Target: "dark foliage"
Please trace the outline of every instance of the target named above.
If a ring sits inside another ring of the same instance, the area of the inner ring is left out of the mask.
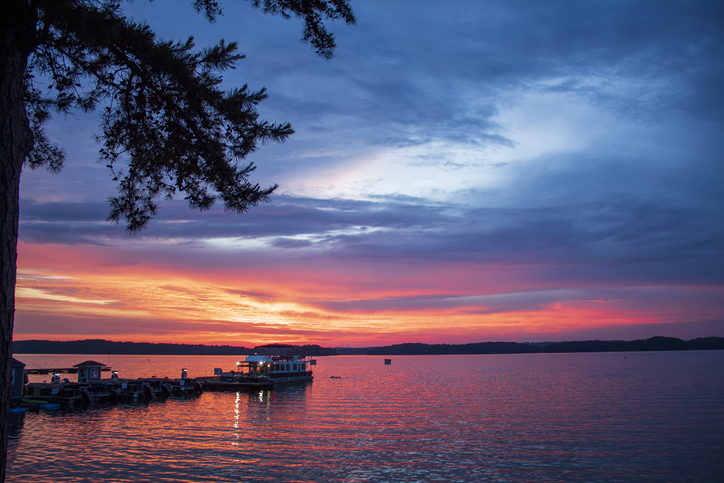
[[[682,350],[724,350],[724,338],[720,337],[699,338],[688,341],[675,338],[661,337],[654,337],[649,339],[630,341],[575,341],[551,343],[539,348],[537,344],[505,342],[488,342],[465,344],[435,344],[409,343],[382,347],[366,348],[325,348],[318,345],[309,345],[269,344],[249,348],[238,346],[212,346],[197,344],[180,344],[117,342],[94,339],[66,342],[42,340],[13,341],[13,352],[23,354],[104,354],[171,355],[249,355],[260,349],[293,349],[293,354],[309,356],[343,355],[424,355],[466,354],[560,353],[591,352],[677,351]]]
[[[372,347],[337,347],[335,349],[338,355],[367,355],[370,350],[375,349]]]
[[[198,344],[139,343],[129,342],[118,342],[88,339],[76,341],[59,341],[37,340],[13,341],[13,350],[15,354],[21,353],[40,354],[96,354],[159,355],[246,355],[253,354],[253,349],[243,347],[223,346],[209,346]]]
[[[40,0],[35,3],[37,20],[26,79],[27,87],[26,104],[35,143],[25,162],[31,168],[46,167],[55,172],[62,168],[64,151],[47,140],[42,127],[52,112],[69,113],[75,109],[86,111],[102,108],[102,131],[98,138],[101,158],[111,170],[118,185],[118,195],[110,198],[109,220],[118,222],[123,218],[130,233],[142,229],[157,212],[159,198],[172,198],[182,192],[192,208],[206,210],[219,200],[226,210],[240,213],[268,200],[276,185],[264,188],[248,180],[255,167],[244,160],[262,144],[272,141],[281,142],[294,132],[289,123],[271,124],[258,118],[257,105],[267,97],[265,89],[253,90],[246,85],[227,91],[221,90],[222,72],[233,67],[244,56],[237,54],[237,43],[222,40],[212,48],[197,50],[191,37],[183,43],[160,40],[146,24],[131,21],[123,16],[120,0]],[[323,24],[324,19],[344,19],[348,24],[356,21],[346,0],[250,1],[252,5],[268,13],[304,19],[303,41],[311,43],[322,57],[330,59],[335,45],[333,37]],[[213,0],[195,0],[194,6],[212,20],[222,13],[220,2]]]
[[[330,348],[325,348],[318,345],[311,345],[307,345],[297,346],[293,346],[293,351],[291,352],[295,355],[308,357],[331,356],[337,355],[337,350]]]
[[[688,341],[689,347],[692,350],[724,350],[724,337],[708,337],[706,338],[698,338]]]
[[[677,338],[665,337],[653,337],[648,339],[629,341],[605,341],[597,340],[560,342],[545,344],[538,344],[503,342],[488,342],[459,345],[408,343],[370,349],[366,353],[370,355],[419,355],[452,354],[500,354],[523,353],[563,353],[586,352],[617,352],[660,351],[703,350],[724,350],[724,338],[718,337],[713,337],[694,339],[688,342]]]
[[[601,341],[597,340],[554,343],[546,346],[542,351],[551,353],[556,352],[610,352],[633,351],[670,351],[689,350],[691,346],[685,341],[677,338],[665,337],[653,337],[645,340],[623,341]]]
[[[254,354],[259,348],[290,348],[295,355],[310,356],[325,356],[338,354],[334,349],[324,348],[318,345],[304,345],[300,346],[273,344],[262,346],[258,346],[252,349],[239,346],[213,346],[198,344],[142,343],[109,341],[100,339],[88,339],[75,341],[57,341],[39,340],[13,341],[13,353],[18,354],[97,354],[110,355],[114,354],[137,355],[246,355]]]
[[[1,0],[0,5],[0,201],[0,355],[0,481],[4,482],[12,352],[18,235],[20,174],[23,168],[46,168],[55,173],[63,167],[65,151],[50,141],[42,128],[53,112],[71,116],[74,111],[101,110],[100,155],[118,183],[118,194],[110,199],[109,221],[125,221],[127,232],[139,232],[157,212],[159,199],[183,195],[191,207],[206,211],[219,200],[227,211],[240,213],[267,200],[277,186],[262,187],[249,180],[255,166],[246,158],[265,142],[282,141],[294,132],[288,123],[271,124],[258,118],[257,107],[267,96],[264,89],[254,90],[245,85],[228,91],[221,90],[222,73],[244,57],[236,53],[237,43],[221,41],[216,46],[201,50],[195,49],[192,37],[184,42],[170,42],[157,38],[148,25],[128,20],[121,11],[122,0]],[[344,19],[348,24],[356,21],[346,0],[249,0],[252,6],[272,14],[303,19],[302,41],[309,42],[324,59],[331,57],[335,42],[322,20]],[[219,0],[192,0],[194,7],[212,21],[223,12]]]
[[[309,356],[330,356],[337,355],[337,350],[330,348],[324,348],[318,345],[301,345],[303,346],[276,343],[274,344],[267,344],[254,347],[254,352],[258,351],[263,354],[272,355],[286,355]]]
[[[535,353],[541,350],[535,345],[525,343],[503,342],[483,342],[481,343],[476,343],[456,345],[452,344],[434,344],[408,343],[376,348],[372,349],[367,352],[368,355],[433,355],[456,354],[504,354]]]

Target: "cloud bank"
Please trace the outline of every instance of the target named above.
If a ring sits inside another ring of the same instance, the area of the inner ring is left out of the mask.
[[[359,345],[373,340],[467,342],[490,338],[522,340],[604,334],[659,335],[665,327],[724,333],[724,216],[719,208],[724,204],[724,137],[724,6],[719,2],[453,2],[364,2],[354,6],[360,24],[354,27],[334,25],[339,47],[333,60],[325,63],[298,41],[299,25],[249,9],[244,3],[227,2],[223,18],[209,26],[188,7],[169,9],[169,1],[124,5],[133,17],[147,19],[162,37],[177,39],[193,34],[199,45],[235,39],[247,57],[224,79],[228,85],[266,86],[271,96],[260,108],[269,121],[291,121],[297,132],[286,144],[265,146],[250,159],[258,165],[256,182],[281,185],[272,203],[239,217],[216,209],[201,213],[189,210],[181,200],[162,204],[160,215],[142,235],[131,237],[105,220],[113,187],[98,158],[91,136],[98,121],[91,114],[52,122],[48,132],[67,148],[67,169],[57,176],[35,171],[22,173],[21,210],[17,335],[115,334],[118,339],[183,339],[271,341],[279,339]],[[104,320],[129,322],[98,324],[100,314],[78,300],[78,293],[90,300],[110,300],[136,315],[103,314]],[[227,309],[179,310],[204,293]],[[64,323],[41,322],[54,310]],[[171,296],[173,286],[184,286],[184,296]]]

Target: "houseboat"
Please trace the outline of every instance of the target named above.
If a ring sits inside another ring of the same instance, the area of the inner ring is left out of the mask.
[[[281,356],[249,355],[244,362],[237,362],[237,367],[241,373],[248,377],[266,377],[270,379],[273,384],[296,382],[307,382],[313,380],[313,372],[306,367],[312,365],[312,360],[305,357],[293,356]]]
[[[306,357],[289,355],[285,356],[272,356],[255,354],[247,356],[245,360],[237,363],[237,371],[224,372],[220,369],[215,369],[213,377],[196,379],[201,382],[205,391],[215,391],[264,390],[271,389],[280,384],[300,382],[309,382],[313,380],[313,371],[307,368],[313,364],[313,359],[307,359]]]

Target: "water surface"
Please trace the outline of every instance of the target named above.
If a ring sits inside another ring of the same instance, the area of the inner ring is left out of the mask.
[[[383,365],[383,357],[345,356],[319,358],[313,383],[254,393],[206,393],[197,399],[71,411],[14,414],[7,481],[129,482],[134,481],[558,481],[724,481],[724,351],[691,352],[430,356],[393,356],[391,366]],[[35,356],[22,354],[15,356],[30,367],[71,365],[90,359],[109,364],[124,377],[177,376],[186,367],[190,377],[213,374],[213,367],[234,368],[233,356]]]

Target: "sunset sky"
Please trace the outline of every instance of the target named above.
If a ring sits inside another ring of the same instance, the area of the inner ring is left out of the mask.
[[[266,145],[247,159],[258,165],[253,180],[264,186],[279,183],[273,202],[242,215],[191,210],[182,199],[162,203],[159,215],[141,235],[126,235],[123,225],[109,224],[107,198],[116,192],[110,173],[98,159],[98,113],[54,118],[47,133],[67,150],[66,168],[59,174],[25,170],[21,182],[21,208],[15,340],[100,338],[121,341],[253,345],[272,342],[313,343],[328,346],[373,346],[404,342],[463,343],[493,340],[524,341],[724,336],[724,3],[720,1],[472,1],[368,0],[352,2],[359,24],[332,23],[338,46],[333,59],[326,62],[300,41],[302,23],[266,15],[242,1],[224,1],[224,16],[212,25],[192,10],[191,1],[159,0],[123,4],[124,12],[147,21],[162,38],[181,40],[193,34],[199,47],[235,39],[246,58],[224,76],[226,85],[269,89],[259,113],[270,122],[291,122],[296,132],[286,143]]]

